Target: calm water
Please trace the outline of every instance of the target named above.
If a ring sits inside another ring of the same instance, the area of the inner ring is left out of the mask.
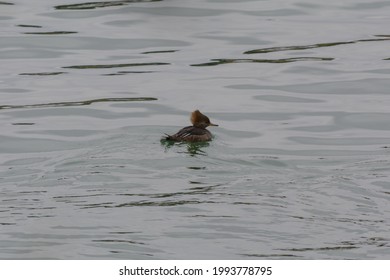
[[[277,259],[390,259],[390,2],[365,0],[309,0],[214,0],[114,1],[87,3],[65,0],[7,0],[0,3],[0,259],[239,259],[254,258]],[[172,133],[189,124],[189,112],[198,108],[221,126],[211,129],[215,137],[213,142],[195,145],[180,144],[170,145],[159,142],[163,133]]]

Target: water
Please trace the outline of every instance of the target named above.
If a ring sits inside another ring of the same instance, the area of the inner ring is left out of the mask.
[[[0,259],[241,259],[254,258],[277,259],[390,259],[390,253],[390,148],[390,82],[389,45],[390,3],[378,1],[245,1],[240,0],[158,1],[113,1],[89,3],[61,0],[13,1],[0,2],[0,193]],[[189,124],[189,112],[198,108],[220,127],[210,129],[216,138],[210,143],[169,145],[159,142],[163,133],[172,133]]]

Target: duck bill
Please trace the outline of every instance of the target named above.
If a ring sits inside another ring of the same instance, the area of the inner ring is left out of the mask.
[[[216,124],[210,123],[209,126],[218,126],[220,125]]]

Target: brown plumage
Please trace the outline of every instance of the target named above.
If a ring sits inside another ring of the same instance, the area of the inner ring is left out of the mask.
[[[208,117],[204,115],[198,110],[192,112],[190,120],[193,125],[189,126],[183,128],[174,135],[166,135],[165,140],[189,142],[193,142],[210,141],[212,138],[212,134],[205,127],[212,126],[218,126],[218,125],[211,123]]]

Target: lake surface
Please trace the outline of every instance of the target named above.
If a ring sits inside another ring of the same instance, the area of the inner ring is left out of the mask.
[[[390,259],[390,2],[365,0],[301,0],[215,0],[113,1],[84,3],[67,0],[9,0],[0,2],[0,259],[376,259]],[[163,134],[172,133],[189,124],[189,113],[198,108],[220,126],[210,129],[215,137],[212,142],[199,144],[172,144],[159,142]]]

